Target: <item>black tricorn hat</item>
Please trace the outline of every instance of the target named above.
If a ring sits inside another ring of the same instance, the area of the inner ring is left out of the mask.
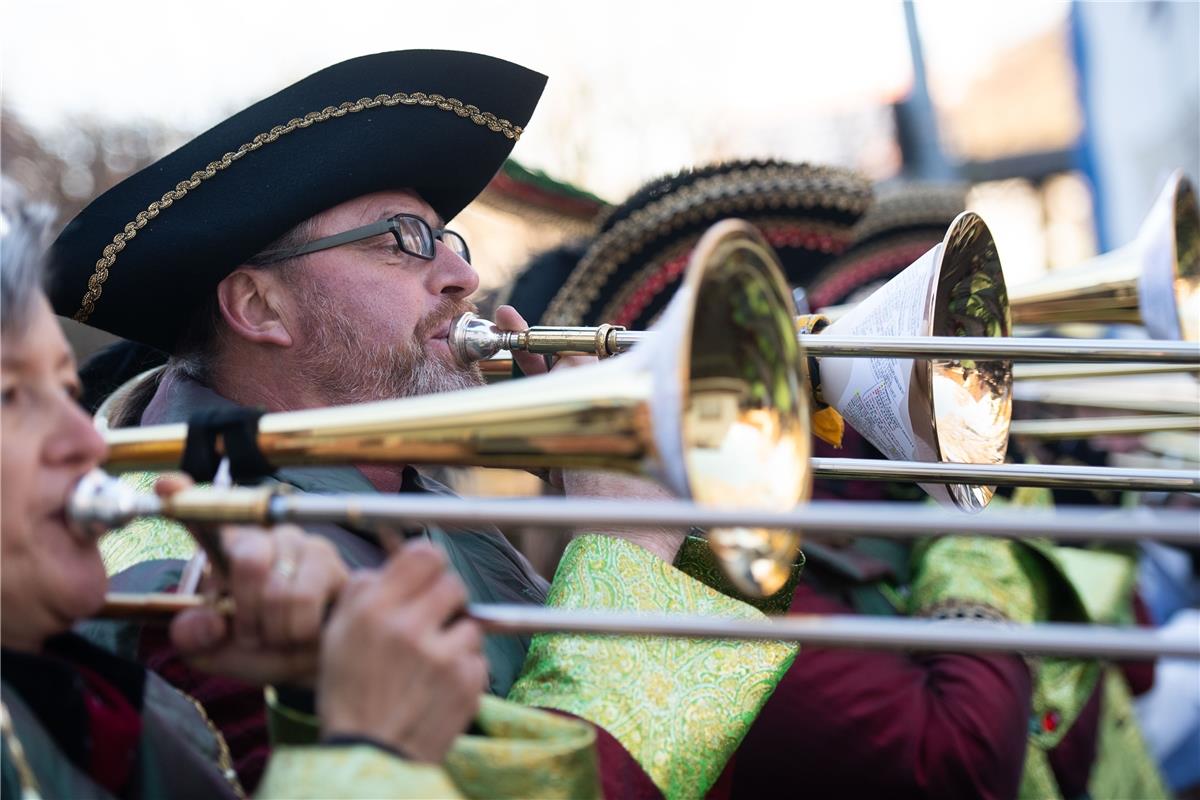
[[[509,300],[528,319],[538,318],[543,325],[593,325],[607,322],[641,330],[653,322],[678,287],[693,247],[707,228],[724,218],[741,218],[755,225],[779,255],[787,278],[792,285],[802,285],[851,243],[853,227],[872,201],[869,181],[847,169],[771,160],[740,160],[691,169],[651,181],[610,212],[578,264],[564,276],[562,267],[520,279]],[[558,283],[550,293],[546,281]]]
[[[447,221],[461,211],[487,184],[505,160],[529,120],[544,88],[546,76],[503,60],[467,52],[414,50],[365,55],[328,67],[239,112],[101,195],[68,224],[53,246],[49,294],[56,312],[129,339],[170,350],[191,313],[225,276],[303,220],[357,196],[388,189],[412,188]]]

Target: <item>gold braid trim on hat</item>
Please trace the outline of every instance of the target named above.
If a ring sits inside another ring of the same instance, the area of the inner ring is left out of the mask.
[[[379,107],[410,106],[423,106],[453,113],[515,142],[520,138],[523,128],[478,107],[438,94],[396,92],[325,107],[271,128],[268,132],[259,134],[233,151],[210,163],[162,195],[160,199],[151,203],[123,228],[103,250],[87,283],[88,288],[74,317],[77,322],[86,322],[93,312],[117,256],[148,222],[209,179],[249,153],[298,129],[307,128],[316,123]]]
[[[656,199],[615,225],[595,241],[553,298],[541,320],[542,325],[578,325],[606,283],[619,266],[635,256],[656,240],[690,224],[717,220],[741,213],[761,214],[786,209],[828,209],[861,215],[872,201],[869,182],[850,170],[809,165],[772,164],[703,178]]]

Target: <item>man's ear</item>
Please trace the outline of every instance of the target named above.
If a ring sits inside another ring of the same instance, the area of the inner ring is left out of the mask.
[[[238,269],[221,281],[216,289],[220,311],[226,323],[237,336],[252,342],[287,347],[293,344],[292,335],[288,329],[282,299],[282,291],[275,276],[266,270]]]

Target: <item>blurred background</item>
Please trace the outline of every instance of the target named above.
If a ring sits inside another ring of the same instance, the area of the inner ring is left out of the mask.
[[[361,2],[298,5],[280,2],[165,3],[142,0],[99,2],[6,2],[3,31],[3,100],[0,149],[4,171],[37,196],[57,202],[66,219],[108,186],[240,108],[332,62],[378,50],[432,47],[476,50],[523,63],[551,76],[544,99],[505,172],[457,224],[469,234],[486,287],[500,286],[535,252],[582,232],[607,202],[618,202],[651,176],[725,158],[770,157],[852,166],[879,182],[902,177],[969,181],[971,207],[986,216],[997,238],[1010,285],[1130,240],[1166,174],[1174,166],[1200,176],[1200,6],[1193,2],[899,2],[887,0],[662,4],[616,0],[602,4],[453,0],[432,4]]]

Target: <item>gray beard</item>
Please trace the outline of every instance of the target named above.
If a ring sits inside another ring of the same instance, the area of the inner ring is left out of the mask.
[[[315,389],[328,405],[341,405],[426,395],[482,386],[485,382],[478,365],[462,366],[428,354],[419,324],[411,342],[394,344],[369,340],[362,336],[348,317],[335,311],[321,295],[313,291],[306,300],[309,313],[307,343],[300,353],[300,380]]]

